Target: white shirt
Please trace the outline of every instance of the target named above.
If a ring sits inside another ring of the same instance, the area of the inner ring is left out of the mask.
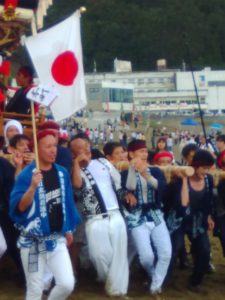
[[[117,198],[115,192],[113,188],[109,171],[104,165],[97,160],[92,160],[88,166],[87,168],[92,175],[98,187],[104,201],[107,210],[119,209]]]
[[[214,153],[215,152],[211,144],[209,142],[207,146],[207,144],[201,144],[199,147],[199,148],[204,150],[208,150]]]

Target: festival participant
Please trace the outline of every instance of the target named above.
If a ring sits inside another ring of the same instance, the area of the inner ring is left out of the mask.
[[[72,232],[80,220],[74,204],[72,189],[68,172],[62,167],[54,163],[56,158],[57,144],[57,139],[54,132],[50,130],[43,130],[37,134],[40,170],[35,169],[35,163],[28,165],[18,176],[11,194],[10,205],[10,214],[13,221],[20,231],[20,236],[18,242],[20,248],[21,256],[27,284],[26,300],[41,299],[43,287],[43,276],[46,264],[55,277],[55,285],[51,291],[48,299],[53,300],[59,300],[66,299],[73,289],[75,280],[67,247],[72,243],[73,237]]]
[[[210,259],[210,245],[207,231],[208,229],[212,230],[214,227],[214,223],[212,216],[214,212],[213,203],[213,182],[212,178],[208,173],[210,169],[214,164],[214,160],[211,154],[205,150],[197,150],[192,160],[192,166],[196,172],[190,177],[186,177],[181,172],[180,177],[174,184],[173,199],[173,205],[171,210],[167,219],[167,224],[170,231],[173,248],[173,253],[171,263],[173,265],[179,251],[183,245],[183,237],[186,232],[191,242],[191,247],[193,255],[194,264],[189,287],[192,289],[197,291],[208,268]]]
[[[170,152],[166,151],[163,151],[156,153],[153,158],[153,163],[156,165],[161,166],[165,166],[172,165],[174,158],[174,157]]]
[[[85,233],[85,228],[84,223],[80,223],[74,235],[74,242],[71,246],[70,250],[70,254],[75,272],[78,274],[79,265],[79,261],[82,249],[87,243],[87,241]],[[74,160],[80,155],[85,154],[88,156],[90,153],[90,143],[89,139],[85,133],[81,133],[72,137],[70,143],[70,149],[72,153],[73,160]],[[76,198],[76,205],[79,212],[82,213],[83,208],[83,204],[81,200]]]
[[[195,153],[199,148],[196,144],[192,143],[188,143],[190,144],[185,145],[183,148],[181,153],[184,160],[184,164],[187,165],[191,165],[193,157]]]
[[[225,161],[225,135],[223,134],[219,135],[218,135],[216,139],[216,145],[219,152],[219,154],[217,158],[217,164],[219,168],[224,169]]]
[[[26,165],[30,163],[34,158],[33,153],[30,153],[28,146],[29,142],[29,138],[23,134],[17,134],[9,139],[10,146],[9,144],[11,154],[4,155],[8,162],[6,162],[0,167],[4,167],[4,172],[3,177],[4,185],[2,185],[0,190],[3,200],[1,204],[0,218],[0,222],[6,241],[8,247],[7,251],[14,261],[19,272],[18,277],[19,282],[23,284],[25,281],[19,250],[17,247],[17,240],[19,236],[19,231],[15,228],[13,223],[9,216],[9,195],[13,186],[14,181],[14,177],[19,174]]]
[[[7,246],[2,230],[0,226],[0,258],[2,257],[5,252],[7,248]]]
[[[124,149],[120,143],[116,142],[109,142],[107,143],[106,143],[103,149],[106,159],[110,161],[115,167],[120,173],[122,171],[124,164],[127,169],[129,164],[127,157],[124,153],[126,153]],[[128,232],[128,257],[129,265],[131,264],[134,258],[137,253],[131,236],[129,230]],[[128,192],[126,196],[126,199],[128,203],[133,206],[136,205],[137,201],[133,193]]]
[[[172,153],[167,151],[161,151],[163,152],[159,152],[154,155],[152,160],[153,164],[159,166],[163,167],[167,167],[172,165],[174,160],[174,157]],[[163,200],[163,210],[165,219],[166,219],[171,208],[172,204],[171,202],[172,198],[173,188],[173,183],[169,182],[166,186],[164,195]],[[187,267],[187,256],[184,237],[183,238],[183,242],[182,240],[183,245],[180,249],[178,256],[179,258],[179,266],[182,270],[183,269]],[[166,277],[168,278],[170,274]],[[178,173],[179,175],[179,170]]]
[[[55,162],[60,165],[67,169],[67,170],[71,175],[72,161],[72,157],[71,153],[68,148],[63,147],[60,145],[59,144],[60,126],[54,121],[50,120],[45,122],[39,126],[39,130],[41,131],[42,130],[49,129],[54,131],[56,136],[57,142],[57,151],[56,160]]]
[[[5,108],[6,113],[7,112],[13,112],[23,114],[30,114],[31,112],[31,104],[30,100],[27,99],[27,94],[31,87],[33,87],[33,71],[31,67],[27,66],[22,66],[17,72],[16,77],[16,81],[18,86],[21,88],[17,90],[14,96],[10,99]]]
[[[121,144],[117,142],[109,142],[105,144],[103,148],[103,151],[106,158],[107,159],[114,165],[119,162],[124,160],[124,150]]]
[[[4,158],[0,156],[0,192],[1,196],[0,207],[0,227],[3,233],[4,239],[1,234],[0,245],[2,255],[6,249],[5,244],[5,240],[7,245],[7,252],[13,260],[19,272],[19,276],[22,283],[23,278],[24,278],[22,266],[20,257],[19,252],[17,248],[16,241],[18,237],[18,232],[13,225],[8,213],[9,207],[9,199],[10,193],[14,184],[14,180],[15,170],[13,166]]]
[[[103,148],[103,151],[107,160],[109,160],[119,172],[120,172],[127,169],[129,165],[127,148],[124,147],[124,146],[117,142],[107,142]]]
[[[160,294],[163,282],[170,262],[171,254],[171,245],[169,233],[166,226],[161,208],[162,208],[162,198],[165,185],[165,179],[163,174],[159,168],[155,167],[150,167],[147,162],[148,153],[145,141],[141,140],[133,140],[128,145],[128,153],[130,160],[130,166],[128,171],[122,172],[122,186],[133,192],[137,200],[137,205],[133,207],[128,206],[124,207],[124,214],[136,248],[142,266],[147,271],[148,275],[152,280],[150,286],[150,293],[154,295]]]
[[[83,206],[83,215],[85,219],[85,228],[89,252],[89,256],[97,272],[98,280],[105,283],[105,289],[107,294],[111,296],[123,296],[127,294],[129,272],[127,254],[127,235],[125,223],[119,209],[119,201],[123,199],[125,195],[121,189],[120,182],[120,176],[113,166],[107,160],[103,158],[91,160],[91,152],[89,147],[89,152],[78,155],[74,161],[73,170],[73,183],[76,193],[77,198],[81,199]]]
[[[16,120],[9,120],[4,127],[4,137],[5,145],[2,151],[4,156],[4,154],[10,154],[13,152],[10,149],[10,147],[9,142],[11,138],[17,134],[23,134],[23,130],[22,126],[20,122]]]
[[[10,140],[10,146],[12,154],[12,162],[16,167],[16,175],[27,165],[31,163],[34,159],[34,152],[33,154],[30,150],[30,141],[29,137],[24,134],[17,134],[12,138]]]
[[[225,181],[223,178],[219,183],[217,188],[218,196],[216,199],[217,203],[216,202],[217,214],[217,219],[216,217],[218,227],[219,229],[219,236],[223,252],[224,258],[225,256]],[[224,171],[225,171],[225,135],[223,134],[222,134],[216,137],[216,145],[219,152],[219,154],[217,158],[217,164],[218,168]]]
[[[182,151],[182,155],[184,162],[183,160],[184,165],[191,166],[192,164],[192,160],[194,156],[196,151],[200,149],[199,148],[196,143],[189,143],[183,147]],[[210,259],[211,257],[208,267],[208,273],[214,272],[215,270],[215,266],[213,264],[212,259],[212,255],[210,252]],[[193,255],[193,250],[192,253]]]

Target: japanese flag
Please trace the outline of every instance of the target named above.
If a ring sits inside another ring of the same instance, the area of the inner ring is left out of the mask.
[[[74,14],[62,22],[49,29],[34,36],[30,37],[25,40],[25,44],[27,48],[35,68],[41,84],[50,84],[54,86],[58,92],[59,96],[50,107],[54,117],[58,121],[69,117],[77,111],[87,105],[86,97],[85,84],[82,57],[82,50],[80,32],[80,12],[76,11]]]

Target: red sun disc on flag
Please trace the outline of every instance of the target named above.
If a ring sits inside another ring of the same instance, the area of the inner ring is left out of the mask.
[[[51,72],[54,79],[57,83],[65,86],[69,86],[72,85],[77,75],[78,71],[78,62],[73,52],[71,51],[66,51],[57,56],[52,65]]]

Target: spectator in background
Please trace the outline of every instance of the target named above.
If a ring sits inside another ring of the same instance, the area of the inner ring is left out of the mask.
[[[167,142],[167,141],[166,137],[161,137],[157,140],[155,152],[157,153],[160,152],[164,151],[168,151]]]
[[[172,152],[173,150],[173,139],[171,133],[167,139],[167,145],[168,151]]]
[[[215,151],[210,141],[206,140],[207,139],[203,136],[201,136],[200,139],[200,141],[198,145],[199,147],[199,149],[206,150],[210,152],[215,159],[216,155],[215,157]]]

